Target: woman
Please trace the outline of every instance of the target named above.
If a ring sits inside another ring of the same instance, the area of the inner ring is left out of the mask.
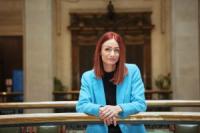
[[[145,127],[141,124],[118,124],[116,120],[117,117],[124,118],[130,115],[145,111],[146,110],[146,106],[144,94],[144,87],[143,83],[141,79],[140,72],[137,66],[133,64],[125,64],[125,46],[123,41],[121,37],[117,33],[111,32],[106,32],[98,41],[96,47],[94,58],[94,63],[93,70],[87,71],[82,75],[81,84],[81,88],[78,102],[75,109],[79,112],[87,113],[87,114],[96,116],[103,120],[105,124],[95,124],[87,126],[86,132],[91,133],[95,132],[98,133],[145,133]]]

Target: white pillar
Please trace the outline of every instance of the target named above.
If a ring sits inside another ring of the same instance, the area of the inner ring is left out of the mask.
[[[25,0],[25,20],[24,48],[24,63],[25,77],[25,81],[24,100],[27,101],[52,101],[53,81],[53,74],[52,70],[53,70],[52,52],[53,38],[52,40],[53,32],[52,9],[52,0]],[[48,112],[52,110],[50,110],[28,110],[25,112]]]
[[[172,4],[172,81],[173,95],[173,99],[197,100],[199,100],[200,99],[199,68],[199,51],[199,35],[198,12],[198,0],[171,0]],[[190,108],[183,108],[179,109],[182,110],[195,111]]]

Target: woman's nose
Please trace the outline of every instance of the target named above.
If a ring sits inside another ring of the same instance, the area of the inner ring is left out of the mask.
[[[114,50],[111,50],[111,51],[110,55],[114,56],[115,54]]]

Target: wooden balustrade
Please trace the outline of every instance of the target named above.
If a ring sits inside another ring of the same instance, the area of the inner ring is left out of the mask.
[[[22,102],[4,103],[0,103],[0,109],[27,109],[50,108],[75,108],[75,103],[76,105],[77,101],[45,101],[43,102]],[[147,106],[150,107],[200,107],[200,100],[146,100]]]
[[[4,115],[0,115],[0,126],[23,126],[32,125],[53,124],[73,124],[71,123],[81,124],[102,123],[102,120],[94,116],[87,115],[82,113],[44,113],[40,114],[24,114]],[[140,123],[151,124],[155,124],[184,123],[193,123],[200,124],[200,113],[198,112],[143,112],[133,115],[132,115],[124,119],[118,119],[119,124],[120,123]]]

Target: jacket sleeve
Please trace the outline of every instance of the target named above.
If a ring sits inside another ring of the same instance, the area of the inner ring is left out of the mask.
[[[91,90],[91,87],[89,82],[91,82],[89,75],[86,73],[84,73],[81,79],[81,87],[79,97],[78,103],[76,105],[76,110],[77,112],[86,113],[90,115],[99,116],[99,109],[101,105],[97,104],[96,104],[92,101],[94,101],[92,94],[93,94]]]
[[[118,115],[123,118],[133,114],[136,114],[137,113],[146,111],[147,106],[146,105],[144,93],[144,87],[141,77],[139,68],[135,65],[134,73],[133,74],[131,78],[131,96],[130,103],[123,103],[118,105],[122,108],[122,112]]]

